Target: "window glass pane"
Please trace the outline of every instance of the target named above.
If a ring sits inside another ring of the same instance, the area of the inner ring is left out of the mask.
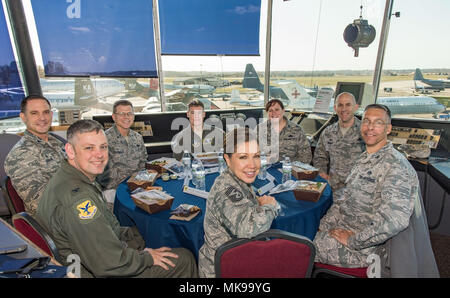
[[[14,55],[10,37],[5,17],[3,3],[0,1],[0,119],[18,116],[20,111],[20,102],[24,96],[24,92],[17,65]],[[0,132],[4,131],[4,129],[0,128]]]
[[[450,2],[443,0],[433,0],[425,2],[414,0],[394,0],[393,12],[400,11],[401,17],[391,19],[389,38],[387,43],[382,76],[379,91],[379,103],[390,102],[396,117],[409,118],[438,119],[442,120],[449,119],[450,95],[450,42],[447,37],[450,26],[450,20],[448,16],[450,9]]]
[[[264,61],[264,57],[238,57],[226,56],[212,57],[190,56],[163,56],[164,82],[165,94],[167,105],[167,110],[186,110],[188,103],[194,99],[198,99],[202,101],[206,110],[225,109],[236,109],[254,107],[263,107],[263,92],[250,88],[244,88],[243,82],[246,65],[249,63],[253,63],[258,66],[263,65]],[[264,68],[262,68],[262,75],[264,72]]]
[[[365,82],[369,84],[367,89],[372,91],[372,84],[384,8],[383,1],[366,1],[356,0],[334,1],[314,1],[298,0],[296,1],[274,1],[273,6],[272,30],[271,81],[272,90],[280,90],[280,97],[289,102],[288,109],[303,111],[313,111],[316,103],[316,98],[319,90],[323,88],[329,95],[335,91],[338,82]],[[344,39],[344,32],[348,25],[357,26],[361,16],[375,31],[375,37],[372,42],[365,47],[360,47],[356,58],[355,51]],[[331,100],[324,105],[323,111],[333,113],[333,95]],[[361,4],[363,7],[361,15]]]
[[[44,66],[46,75],[57,76],[90,76],[135,77],[157,77],[156,71],[152,14],[152,1],[144,0],[133,0],[133,5],[128,1],[122,0],[70,1],[48,0],[33,0],[32,5],[41,47]]]
[[[261,0],[238,0],[216,1],[190,0],[164,0],[159,2],[160,27],[161,35],[161,48],[162,54],[174,54],[231,55],[259,55],[259,28]]]

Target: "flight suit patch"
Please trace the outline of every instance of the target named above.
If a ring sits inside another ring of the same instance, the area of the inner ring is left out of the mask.
[[[85,201],[78,205],[77,204],[77,209],[79,213],[78,216],[80,219],[84,220],[91,219],[94,217],[98,210],[96,206],[92,204],[91,200],[85,200]]]
[[[229,197],[232,202],[237,202],[243,199],[244,196],[243,196],[242,192],[241,192],[234,187],[230,186],[230,188],[229,186],[225,192],[225,194]]]

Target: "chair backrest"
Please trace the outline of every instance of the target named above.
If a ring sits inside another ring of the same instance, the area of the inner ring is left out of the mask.
[[[274,229],[260,234],[253,238],[249,239],[240,238],[231,240],[220,246],[216,252],[215,257],[215,269],[216,277],[229,278],[300,278],[311,277],[315,255],[315,245],[307,238],[296,234]]]
[[[367,271],[368,267],[349,268],[343,267],[339,267],[331,265],[316,262],[314,265],[314,269],[312,277],[315,278],[367,278]]]
[[[0,178],[3,179],[6,175],[4,171],[4,162],[6,158],[11,149],[21,138],[21,136],[14,134],[4,133],[0,133]]]
[[[4,181],[3,180],[6,174],[4,170],[4,162],[8,153],[9,153],[11,149],[21,138],[21,136],[14,134],[4,133],[0,133],[0,181]],[[0,216],[6,216],[10,215],[10,211],[5,198],[4,197],[4,191],[0,195]]]
[[[17,193],[12,184],[11,179],[7,176],[3,179],[2,183],[2,187],[3,195],[6,201],[11,214],[13,215],[20,212],[24,212],[25,208],[24,203],[22,199]]]
[[[60,257],[58,251],[54,242],[48,234],[40,224],[32,217],[28,213],[24,212],[20,212],[13,215],[12,222],[16,230],[18,231],[36,245],[49,255],[60,261]]]
[[[387,254],[389,255],[390,277],[397,278],[439,278],[439,272],[431,245],[427,219],[423,202],[420,190],[417,190],[414,200],[414,211],[410,218],[408,227],[387,241],[386,246]]]

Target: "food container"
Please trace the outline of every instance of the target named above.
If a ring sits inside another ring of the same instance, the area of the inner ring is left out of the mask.
[[[326,182],[319,182],[304,180],[298,180],[300,181],[296,181],[296,184],[294,189],[293,190],[296,199],[298,200],[302,200],[316,202],[318,201],[321,195],[327,184]]]
[[[146,163],[146,169],[151,170],[149,169],[154,170],[158,172],[160,174],[167,172],[167,171],[164,167],[167,163],[166,161],[162,161],[154,160],[156,161],[151,161]]]
[[[296,161],[292,164],[292,175],[298,180],[312,180],[318,175],[319,171],[318,169],[308,164],[303,163]]]
[[[207,153],[203,153],[193,154],[194,158],[198,159],[202,162],[203,166],[207,167],[210,166],[214,166],[218,164],[218,153],[214,152],[209,152]]]
[[[132,198],[137,207],[142,209],[151,214],[170,209],[172,205],[174,198],[163,192],[158,190],[149,190],[151,191],[142,192],[135,194],[131,195]]]
[[[131,192],[140,187],[141,188],[146,189],[147,187],[151,187],[156,179],[158,178],[159,174],[154,170],[146,170],[147,174],[147,175],[142,175],[142,172],[139,172],[135,173],[128,179],[127,184]],[[145,180],[141,178],[144,176]]]

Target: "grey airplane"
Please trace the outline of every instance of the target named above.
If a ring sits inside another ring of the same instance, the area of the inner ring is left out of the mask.
[[[441,90],[445,88],[450,88],[450,80],[436,80],[428,79],[424,78],[420,69],[418,67],[415,71],[414,78],[415,81],[420,81],[434,88],[440,89]]]

